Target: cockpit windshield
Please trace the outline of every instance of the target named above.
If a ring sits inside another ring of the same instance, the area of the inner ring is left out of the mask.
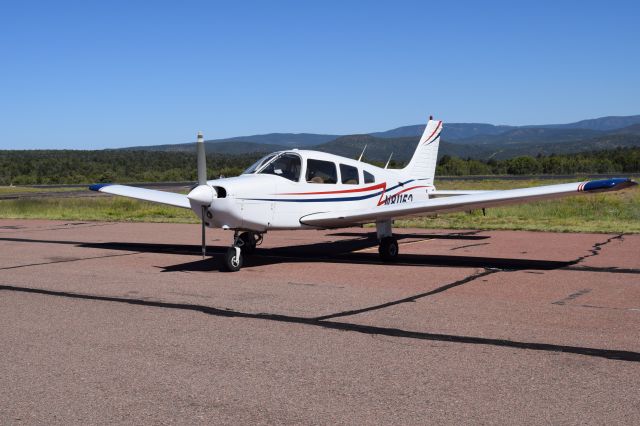
[[[280,153],[270,154],[260,159],[244,171],[243,174],[253,174],[257,173],[262,174],[273,174],[296,182],[300,179],[301,163],[301,159],[299,155],[293,153],[281,152]]]
[[[301,158],[297,154],[289,153],[283,153],[266,165],[263,169],[258,172],[261,174],[272,174],[283,177],[292,181],[296,182],[300,179],[301,163]]]
[[[263,157],[254,163],[248,168],[244,170],[242,174],[252,174],[256,172],[258,170],[264,165],[274,158],[277,154],[270,154]]]

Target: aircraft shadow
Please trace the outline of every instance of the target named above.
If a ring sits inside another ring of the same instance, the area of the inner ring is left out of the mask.
[[[379,244],[374,234],[356,234],[363,238],[271,248],[257,248],[255,253],[244,257],[244,267],[255,267],[283,263],[296,263],[300,262],[372,264],[387,265],[388,263],[381,261],[375,248]],[[455,267],[463,267],[508,270],[551,270],[565,267],[575,264],[576,260],[564,261],[542,260],[522,258],[502,258],[456,255],[408,254],[401,253],[394,264],[400,266]],[[90,243],[78,241],[48,240],[17,238],[0,238],[0,241],[25,242],[72,245],[80,247],[150,253],[160,253],[182,255],[200,255],[201,247],[197,245],[182,245],[170,244],[118,242]],[[192,261],[160,267],[164,272],[185,271],[212,271],[221,270],[221,254],[226,252],[228,246],[207,246],[207,256],[213,256],[203,260]],[[398,239],[428,237],[418,234],[399,235]]]
[[[290,323],[369,334],[434,341],[484,345],[551,352],[562,352],[618,360],[640,362],[640,352],[594,348],[459,335],[442,334],[366,325],[338,321],[337,319],[413,301],[439,293],[501,270],[550,270],[576,264],[580,259],[564,262],[530,259],[496,258],[464,256],[404,254],[399,258],[398,265],[484,268],[483,272],[476,273],[456,282],[447,284],[427,292],[373,306],[364,307],[314,318],[265,313],[254,314],[206,306],[74,293],[49,290],[0,285],[0,291],[15,291],[86,300],[98,300],[171,309],[189,310],[222,317],[234,317]],[[258,249],[255,255],[246,257],[245,267],[253,267],[275,263],[310,262],[386,264],[378,260],[377,251],[361,252],[355,251],[377,246],[377,241],[373,235],[365,235],[364,238],[287,247],[264,249]],[[112,242],[102,243],[14,238],[0,238],[1,241],[71,245],[82,247],[134,252],[161,253],[187,255],[199,255],[201,248],[196,245],[155,244]],[[162,271],[216,271],[221,269],[221,255],[228,247],[214,246],[209,248],[209,255],[215,255],[206,259],[162,267]]]
[[[461,267],[490,269],[514,271],[519,270],[552,270],[566,267],[575,264],[575,261],[556,261],[529,259],[499,258],[462,256],[401,254],[393,265],[402,266],[447,267]],[[381,261],[377,253],[362,253],[340,254],[333,256],[308,256],[298,253],[278,249],[257,251],[253,255],[244,257],[244,263],[243,268],[264,266],[282,263],[339,263],[385,265],[391,264]],[[207,271],[222,270],[221,256],[216,256],[206,259],[167,266],[162,268],[163,272],[188,271]]]
[[[448,234],[393,234],[405,238],[434,239],[459,240],[482,240],[491,238],[490,236],[480,235],[474,235],[479,231],[472,231],[468,232]],[[375,232],[370,234],[351,232],[335,232],[327,235],[334,236],[357,237],[363,237],[368,236],[375,237]]]

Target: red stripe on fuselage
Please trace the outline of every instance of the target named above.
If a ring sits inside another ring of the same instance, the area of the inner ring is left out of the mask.
[[[390,195],[387,197],[391,197],[399,195],[405,192],[410,191],[414,189],[421,188],[426,188],[429,186],[415,186],[408,188],[404,189],[401,191],[396,193],[396,194]],[[384,199],[383,201],[384,194],[382,194],[380,199],[378,203],[378,207],[379,206],[384,204]]]
[[[403,190],[393,195],[398,195],[411,190],[419,188],[426,188],[429,186],[425,186],[424,185],[420,186],[414,186]]]
[[[324,195],[331,194],[350,193],[363,192],[370,191],[378,189],[386,190],[386,182],[385,182],[372,186],[364,188],[358,188],[346,190],[329,191],[313,192],[286,193],[276,194],[279,195]]]

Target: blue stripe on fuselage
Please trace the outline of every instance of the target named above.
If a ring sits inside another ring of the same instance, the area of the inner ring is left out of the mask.
[[[350,197],[323,198],[303,199],[285,199],[271,198],[267,199],[263,198],[243,198],[243,200],[260,201],[267,201],[290,202],[330,202],[353,201],[357,201],[366,199],[382,195],[386,192],[392,191],[395,189],[403,186],[416,180],[411,178],[411,180],[405,181],[385,190],[370,194],[360,196]]]

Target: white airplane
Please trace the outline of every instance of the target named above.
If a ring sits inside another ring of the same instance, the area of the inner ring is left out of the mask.
[[[621,178],[551,185],[519,189],[487,191],[466,191],[438,190],[433,186],[440,136],[444,124],[430,118],[413,156],[406,167],[396,170],[381,168],[356,160],[317,151],[293,149],[270,154],[262,158],[236,177],[206,180],[205,148],[202,134],[198,133],[197,144],[198,183],[187,195],[115,184],[97,184],[89,186],[91,190],[190,209],[202,219],[202,252],[205,257],[205,227],[214,227],[234,231],[233,243],[225,255],[224,265],[228,271],[238,271],[243,263],[243,254],[250,254],[268,231],[281,230],[340,228],[375,222],[380,256],[388,262],[398,257],[398,243],[392,232],[393,218],[416,215],[423,216],[449,212],[463,211],[587,193],[618,190],[636,185],[631,179]]]

